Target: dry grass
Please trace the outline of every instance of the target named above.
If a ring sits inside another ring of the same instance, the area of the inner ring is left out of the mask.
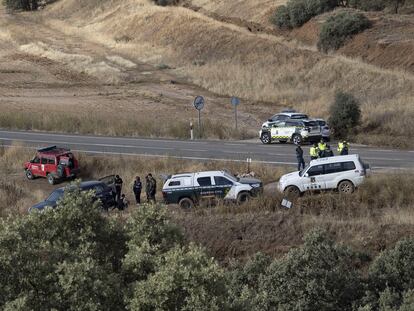
[[[411,120],[414,115],[413,97],[414,75],[407,73],[381,69],[363,62],[333,55],[328,56],[287,43],[283,39],[249,33],[244,29],[221,23],[195,12],[182,8],[163,8],[150,5],[144,1],[118,1],[88,2],[89,9],[85,8],[81,12],[76,9],[80,2],[74,0],[68,0],[59,2],[50,12],[63,20],[51,21],[50,25],[68,33],[75,33],[95,40],[127,55],[132,59],[168,64],[177,67],[176,71],[186,75],[195,83],[219,94],[234,95],[254,101],[274,102],[279,106],[291,106],[312,114],[327,117],[327,111],[335,90],[340,89],[355,94],[362,104],[364,134],[368,132],[373,135],[392,129],[394,137],[414,136],[414,131]],[[377,129],[373,130],[371,120],[383,120]],[[120,43],[114,39],[125,36],[133,40]],[[386,118],[391,109],[399,118]],[[395,144],[399,139],[380,141],[385,144]],[[408,123],[408,128],[399,126],[399,122]]]
[[[118,136],[159,137],[164,137],[186,139],[190,139],[190,131],[189,122],[172,119],[160,122],[160,120],[155,121],[145,116],[136,116],[131,114],[119,112],[115,120],[113,114],[109,112],[77,113],[77,111],[59,112],[17,112],[12,110],[0,113],[0,128],[32,130],[87,134]],[[202,138],[225,139],[243,139],[256,137],[256,131],[250,131],[245,128],[236,131],[232,125],[225,125],[219,121],[207,119],[202,121]],[[194,126],[194,133],[195,137],[199,137],[198,127]]]
[[[282,197],[273,187],[264,195],[242,206],[221,203],[214,207],[201,207],[187,213],[174,206],[169,207],[173,220],[183,227],[187,239],[200,243],[207,247],[212,255],[221,260],[231,257],[246,257],[258,251],[265,252],[278,257],[294,246],[301,245],[303,234],[316,227],[325,228],[333,234],[339,242],[344,242],[366,253],[374,254],[390,246],[403,237],[414,234],[414,214],[413,210],[414,194],[414,175],[402,174],[400,175],[373,175],[353,196],[344,196],[334,193],[307,195],[299,199],[290,210],[282,208],[280,204]],[[225,162],[191,161],[168,158],[89,156],[80,153],[79,157],[82,168],[82,178],[87,179],[96,178],[111,174],[120,174],[124,181],[124,191],[133,203],[132,188],[133,179],[137,175],[142,177],[151,171],[158,180],[159,190],[162,186],[161,174],[226,168],[235,173],[244,173],[247,168],[244,163]],[[44,198],[53,188],[43,178],[28,182],[23,176],[22,163],[33,155],[33,151],[17,146],[10,148],[0,148],[0,170],[4,172],[0,181],[0,217],[25,213],[28,207]],[[287,168],[254,164],[251,169],[266,183],[274,181],[287,171]],[[158,191],[158,199],[162,200]]]

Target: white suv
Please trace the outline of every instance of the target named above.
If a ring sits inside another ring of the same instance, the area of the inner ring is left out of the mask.
[[[288,195],[296,196],[307,191],[336,189],[343,193],[352,193],[363,181],[367,174],[368,165],[364,164],[360,159],[359,155],[348,155],[344,156],[339,156],[322,158],[311,161],[307,167],[301,171],[295,172],[282,176],[279,181],[278,189]]]

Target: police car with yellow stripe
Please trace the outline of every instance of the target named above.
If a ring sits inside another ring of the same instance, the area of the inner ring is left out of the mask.
[[[263,185],[260,180],[253,178],[239,178],[234,176],[228,172],[224,171],[202,171],[204,172],[178,174],[167,177],[162,190],[163,197],[166,204],[178,204],[183,208],[191,208],[198,204],[203,200],[220,199],[242,203],[263,192]]]
[[[316,120],[306,119],[287,119],[287,120],[275,122],[267,126],[263,126],[259,132],[259,137],[263,144],[269,144],[277,141],[281,143],[285,143],[289,141],[298,144],[304,142],[317,142],[321,140],[322,136],[322,128]]]

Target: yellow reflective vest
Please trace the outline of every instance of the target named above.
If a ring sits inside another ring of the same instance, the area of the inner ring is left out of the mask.
[[[316,147],[311,147],[310,150],[310,156],[313,157],[318,157],[318,148]]]
[[[326,143],[318,143],[318,148],[321,152],[322,151],[326,150],[327,146]]]
[[[344,144],[341,142],[338,143],[338,149],[337,147],[338,152],[342,152],[343,148],[344,148]]]

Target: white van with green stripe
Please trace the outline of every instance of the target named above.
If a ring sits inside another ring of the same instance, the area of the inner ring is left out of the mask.
[[[289,119],[291,120],[282,121],[274,123],[269,127],[262,127],[259,133],[259,137],[263,144],[269,144],[276,141],[283,143],[290,141],[296,144],[301,143],[305,141],[310,142],[318,142],[322,137],[322,131],[321,127],[317,121],[313,120],[306,119],[302,120],[297,120]]]
[[[210,201],[220,199],[234,201],[240,203],[246,202],[251,198],[263,192],[263,185],[260,180],[253,178],[238,178],[225,171],[206,171],[202,172],[177,174],[168,177],[163,187],[162,192],[164,200],[166,204],[178,204],[183,208],[191,208],[198,204],[204,200]]]

